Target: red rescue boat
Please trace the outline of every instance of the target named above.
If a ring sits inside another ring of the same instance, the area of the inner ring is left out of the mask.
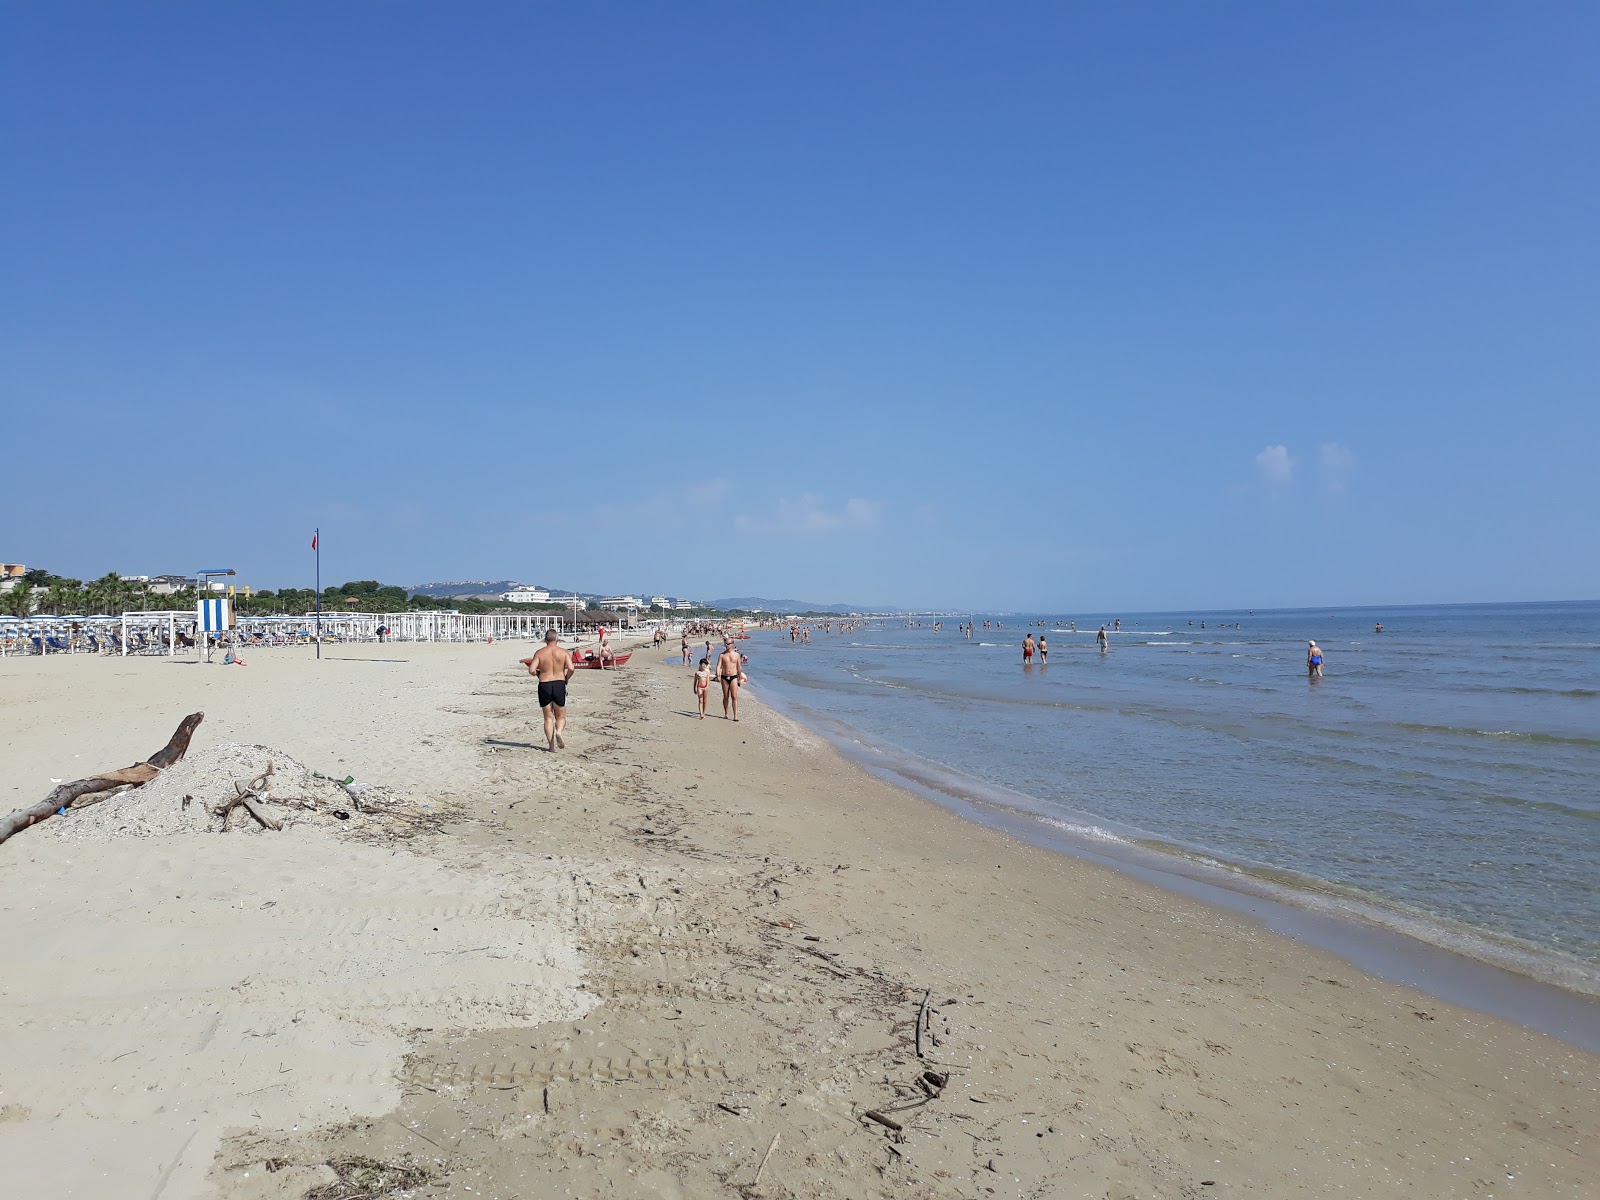
[[[599,669],[613,667],[619,667],[625,665],[632,656],[632,652],[627,652],[608,658],[603,663],[599,656],[592,654],[584,659],[573,655],[572,664],[575,669]]]

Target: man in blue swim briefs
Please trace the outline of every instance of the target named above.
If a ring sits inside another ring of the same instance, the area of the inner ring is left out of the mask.
[[[567,683],[575,672],[570,653],[559,644],[559,636],[554,629],[546,631],[544,646],[531,658],[520,660],[538,680],[538,699],[542,711],[545,734],[550,752],[566,747],[563,736],[566,726]]]

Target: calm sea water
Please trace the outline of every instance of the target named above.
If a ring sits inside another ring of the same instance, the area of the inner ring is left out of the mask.
[[[1049,666],[1021,667],[1020,642],[1036,617],[1012,617],[967,641],[948,617],[943,632],[890,620],[866,622],[847,635],[814,629],[811,645],[792,646],[786,633],[762,633],[747,643],[758,688],[782,706],[882,751],[946,767],[968,799],[987,800],[1103,844],[1124,843],[1208,861],[1256,881],[1339,904],[1447,945],[1533,961],[1533,972],[1590,991],[1600,984],[1600,602],[1166,614],[1072,614],[1079,632],[1068,632],[1065,618],[1048,618]],[[1325,677],[1308,680],[1303,659],[1311,637],[1325,650]],[[1119,615],[1124,626],[1104,656],[1094,646],[1095,629]]]

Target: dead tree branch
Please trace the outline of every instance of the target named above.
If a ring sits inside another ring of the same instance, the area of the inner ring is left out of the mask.
[[[138,787],[156,777],[161,771],[175,764],[185,756],[194,732],[203,719],[203,711],[185,716],[165,746],[142,762],[100,775],[61,784],[43,800],[31,806],[16,810],[0,820],[0,843],[18,832],[59,813],[84,796],[126,786]]]

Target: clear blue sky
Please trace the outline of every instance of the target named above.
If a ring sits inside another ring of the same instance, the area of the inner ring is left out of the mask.
[[[0,405],[8,446],[1,557],[80,576],[234,565],[257,587],[310,583],[310,530],[323,528],[325,581],[511,578],[565,586],[1056,611],[1592,597],[1600,595],[1600,7],[1586,2],[1510,4],[5,4],[0,13]]]

